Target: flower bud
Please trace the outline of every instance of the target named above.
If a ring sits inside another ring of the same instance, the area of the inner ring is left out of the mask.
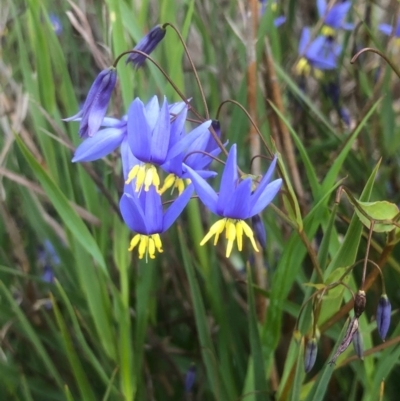
[[[79,136],[82,138],[92,137],[97,132],[101,125],[107,110],[111,95],[116,83],[117,77],[116,69],[113,67],[101,71],[96,78],[90,89],[82,109],[74,116],[64,119],[64,121],[73,121],[80,120]]]
[[[384,342],[390,325],[391,313],[391,304],[386,294],[384,294],[380,297],[377,309],[376,319],[378,331],[380,336]]]
[[[316,360],[318,348],[317,345],[317,341],[315,337],[313,337],[307,342],[305,350],[304,364],[304,368],[306,373],[310,372],[314,365]]]
[[[190,392],[192,391],[193,386],[195,382],[196,374],[196,368],[195,364],[192,363],[186,374],[185,379],[185,392],[189,393]]]
[[[263,249],[267,248],[266,247],[266,232],[263,221],[260,215],[258,214],[254,215],[251,219],[254,232],[257,240],[260,244]]]
[[[364,311],[365,310],[366,300],[365,292],[360,290],[356,293],[354,304],[354,309],[355,317],[358,318],[359,318]]]
[[[157,25],[151,29],[138,43],[134,48],[134,50],[138,50],[143,52],[149,55],[154,50],[164,37],[166,33],[166,29],[161,25]],[[126,64],[131,63],[137,70],[143,65],[147,58],[141,54],[137,53],[131,53],[127,59]]]
[[[354,349],[357,356],[362,360],[364,359],[363,352],[364,354],[364,348],[363,339],[361,334],[359,330],[357,329],[354,334],[352,340]]]

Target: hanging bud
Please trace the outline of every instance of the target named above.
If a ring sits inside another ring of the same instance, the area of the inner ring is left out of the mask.
[[[355,352],[358,357],[362,360],[364,359],[364,354],[363,356],[364,351],[364,347],[363,340],[362,336],[359,330],[357,329],[355,333],[354,332],[353,340],[352,340]]]
[[[260,215],[258,214],[256,215],[255,215],[251,218],[253,230],[255,234],[257,240],[263,249],[267,248],[266,247],[266,232],[263,221]]]
[[[357,317],[353,317],[350,322],[345,335],[342,341],[331,360],[330,359],[329,364],[333,365],[336,361],[339,356],[346,350],[352,341],[354,335],[358,329],[359,325],[359,322]]]
[[[355,296],[354,307],[355,318],[359,318],[364,311],[365,310],[366,300],[366,296],[364,291],[360,290],[359,290]]]
[[[310,372],[314,365],[316,360],[318,348],[317,345],[317,341],[315,337],[313,337],[307,342],[305,350],[304,364],[304,368],[306,373]]]
[[[160,25],[156,25],[142,38],[134,48],[134,50],[138,50],[150,55],[161,41],[164,37],[166,33],[166,28]],[[141,54],[137,53],[131,53],[128,57],[125,64],[131,63],[137,70],[143,65],[147,58]]]
[[[380,336],[384,342],[390,325],[391,315],[391,304],[386,294],[384,294],[380,297],[377,309],[376,319],[378,331]]]
[[[96,78],[90,89],[82,109],[74,116],[64,119],[64,121],[80,121],[79,135],[82,138],[92,137],[99,129],[104,118],[111,96],[111,95],[116,83],[117,77],[116,69],[113,67],[101,71]]]
[[[196,374],[196,367],[194,363],[192,363],[186,374],[185,379],[185,391],[186,393],[190,393],[192,390],[193,386],[195,382]]]

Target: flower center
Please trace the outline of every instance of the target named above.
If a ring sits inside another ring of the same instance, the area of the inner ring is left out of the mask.
[[[255,241],[253,232],[249,225],[243,220],[233,219],[229,218],[225,218],[218,221],[212,225],[209,231],[203,239],[200,244],[201,246],[205,244],[211,237],[215,235],[214,242],[214,247],[217,243],[220,235],[225,229],[225,235],[227,240],[226,257],[229,257],[231,253],[235,239],[236,239],[237,243],[238,250],[242,252],[243,237],[243,233],[249,238],[254,249],[258,252],[258,249]]]
[[[139,165],[135,165],[130,171],[127,179],[124,183],[128,184],[134,179],[136,178],[135,192],[140,192],[144,184],[144,189],[146,192],[149,191],[150,186],[154,185],[158,193],[158,188],[160,183],[160,179],[156,168],[154,165],[147,163]]]
[[[324,25],[321,30],[321,34],[324,36],[329,37],[334,37],[336,32],[332,27],[325,25]]]
[[[159,191],[160,196],[161,195],[168,189],[172,187],[172,189],[171,194],[175,188],[177,188],[179,193],[179,195],[181,195],[185,188],[185,182],[187,186],[188,185],[189,185],[191,181],[190,179],[184,179],[180,178],[174,174],[170,173],[166,178],[162,187]]]
[[[138,249],[139,259],[143,258],[144,254],[146,254],[146,261],[148,258],[150,255],[150,259],[154,259],[156,250],[160,253],[163,252],[161,240],[159,234],[147,235],[136,234],[132,239],[129,246],[128,250],[131,251],[138,245]]]

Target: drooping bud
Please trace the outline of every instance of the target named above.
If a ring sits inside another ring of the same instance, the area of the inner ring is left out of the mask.
[[[306,373],[310,372],[314,365],[316,360],[318,348],[317,345],[317,339],[314,337],[307,342],[305,350],[304,363],[304,368]]]
[[[166,33],[166,28],[160,25],[156,25],[142,38],[134,48],[134,50],[138,50],[149,55],[151,54],[164,37]],[[146,60],[146,57],[138,53],[131,53],[128,57],[125,64],[131,63],[137,70],[143,65]]]
[[[354,334],[352,342],[353,342],[354,349],[357,356],[362,360],[364,359],[364,348],[363,339],[361,334],[359,330],[357,328],[357,330]]]
[[[364,311],[365,310],[366,300],[366,296],[364,291],[360,290],[356,293],[354,304],[354,309],[355,317],[358,318],[359,318]]]
[[[266,247],[266,232],[263,221],[260,215],[258,214],[256,215],[255,215],[251,218],[252,224],[253,229],[257,240],[263,249],[267,248]]]
[[[79,136],[82,138],[92,137],[97,132],[100,127],[106,113],[113,89],[114,89],[117,79],[117,73],[114,67],[109,68],[101,71],[96,78],[90,89],[82,109],[74,116],[64,119],[64,121],[73,121],[80,120]]]
[[[355,334],[358,329],[359,325],[359,322],[357,317],[353,317],[350,322],[345,335],[342,341],[331,360],[328,363],[332,365],[336,363],[337,358],[346,350],[352,341]]]
[[[378,331],[380,336],[384,342],[390,325],[391,315],[391,304],[386,294],[384,294],[380,297],[377,309],[376,319]]]
[[[185,379],[185,392],[188,393],[192,391],[193,386],[195,382],[196,376],[196,367],[194,363],[192,363],[186,374]]]

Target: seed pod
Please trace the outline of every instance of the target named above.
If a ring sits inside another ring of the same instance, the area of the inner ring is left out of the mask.
[[[384,342],[390,325],[391,313],[391,304],[386,294],[384,294],[380,297],[377,309],[376,319],[378,331],[380,336]]]
[[[364,352],[364,348],[363,339],[361,334],[359,330],[357,329],[355,333],[354,332],[353,340],[352,340],[355,352],[360,359],[363,360],[364,358],[363,354]]]
[[[354,309],[355,317],[358,318],[359,318],[364,311],[365,310],[366,300],[365,292],[360,290],[356,293],[354,304]]]
[[[317,345],[317,341],[315,337],[313,337],[308,341],[305,349],[304,366],[305,372],[308,373],[313,367],[315,363],[317,355],[318,348]]]
[[[354,317],[353,317],[350,322],[345,335],[342,341],[331,360],[328,363],[332,365],[336,363],[337,358],[346,350],[352,341],[354,334],[358,331],[359,323],[358,318]]]

